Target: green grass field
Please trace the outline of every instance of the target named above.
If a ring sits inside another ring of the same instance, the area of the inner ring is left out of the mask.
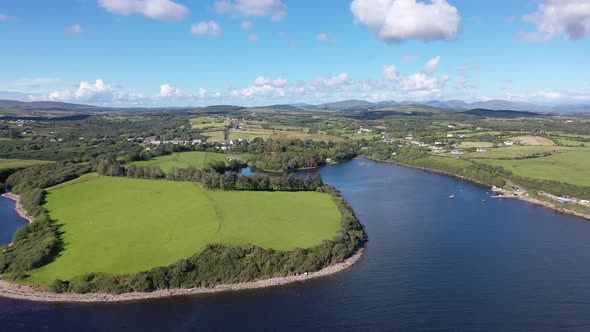
[[[278,250],[287,250],[297,247],[305,248],[321,244],[323,240],[332,238],[341,227],[339,213],[329,195],[313,192],[236,192],[206,191],[196,184],[185,182],[155,181],[123,178],[93,176],[82,181],[50,191],[45,206],[61,227],[65,248],[55,261],[33,272],[27,282],[34,284],[50,282],[57,278],[66,279],[88,272],[101,272],[117,274],[132,273],[170,264],[179,259],[189,257],[209,243],[240,245],[249,243]]]
[[[570,146],[574,147],[585,146],[590,146],[590,143],[588,142],[576,141],[578,140],[565,139],[557,138],[558,143],[564,146]]]
[[[201,134],[207,137],[207,141],[214,142],[219,142],[224,141],[225,136],[224,135],[224,131],[218,131],[208,131]]]
[[[267,139],[272,135],[272,131],[256,130],[258,131],[234,131],[230,132],[229,139],[231,140],[244,139],[248,140],[252,140],[258,137],[262,138],[263,139]]]
[[[495,166],[500,166],[519,176],[564,182],[576,185],[586,186],[590,186],[590,149],[580,149],[576,151],[567,152],[539,158],[511,160],[485,159],[478,161]]]
[[[491,159],[504,158],[508,159],[513,158],[521,158],[532,155],[540,153],[556,153],[569,152],[575,150],[575,149],[567,147],[549,146],[509,146],[507,147],[494,148],[488,149],[487,153],[467,153],[463,156],[466,158],[481,159]]]
[[[222,161],[227,162],[227,158],[232,157],[238,157],[245,160],[248,156],[245,154],[226,154],[207,152],[194,151],[194,152],[175,153],[170,155],[161,156],[150,160],[134,162],[129,165],[142,166],[158,166],[165,172],[167,172],[174,168],[187,168],[191,166],[201,170],[209,161]]]
[[[489,148],[494,146],[494,143],[489,142],[477,141],[478,142],[472,141],[462,141],[460,144],[462,148],[475,148],[479,147],[484,148]]]
[[[34,165],[48,163],[48,161],[36,160],[32,160],[10,159],[4,159],[0,158],[0,170],[7,169],[18,168],[22,168]]]
[[[205,123],[193,124],[192,127],[194,129],[205,129],[209,128],[222,129],[225,127],[229,126],[231,124],[222,122],[220,123]]]

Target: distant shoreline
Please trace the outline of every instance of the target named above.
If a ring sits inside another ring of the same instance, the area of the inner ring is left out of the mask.
[[[590,220],[590,215],[562,207],[557,206],[553,203],[544,201],[529,197],[519,195],[517,196],[503,196],[498,198],[517,199],[523,201],[533,204],[542,206],[553,210],[560,213],[571,215]],[[492,185],[479,181],[472,179],[459,175],[447,172],[428,168],[419,166],[409,165],[393,162],[374,159],[368,157],[364,157],[368,159],[379,162],[388,163],[410,168],[417,169],[429,172],[453,177],[490,188],[491,189]]]
[[[202,288],[174,289],[157,290],[152,292],[141,293],[137,292],[130,293],[114,294],[103,293],[95,294],[55,293],[40,291],[28,286],[0,280],[0,297],[37,302],[62,303],[108,303],[137,301],[161,298],[228,292],[256,289],[291,284],[291,283],[302,282],[334,274],[346,270],[359,261],[364,252],[365,248],[358,249],[355,254],[347,259],[343,262],[326,267],[318,271],[293,276],[277,277],[249,282],[230,284],[222,284],[211,287]]]

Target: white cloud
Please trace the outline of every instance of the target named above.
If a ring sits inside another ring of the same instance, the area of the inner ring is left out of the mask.
[[[289,83],[286,79],[280,77],[273,80],[260,76],[255,79],[252,85],[246,88],[239,90],[234,90],[229,94],[233,97],[237,97],[244,98],[248,99],[256,97],[273,95],[282,97],[286,96],[286,88]]]
[[[9,19],[8,15],[1,13],[0,14],[0,22],[3,22],[8,21],[8,17]]]
[[[251,42],[255,42],[255,43],[259,41],[259,37],[256,33],[252,33],[249,35],[249,39]]]
[[[286,79],[280,77],[274,80],[268,79],[262,76],[260,76],[255,79],[254,84],[256,86],[267,86],[265,85],[271,86],[277,88],[282,88],[286,86],[287,86],[288,82]]]
[[[388,65],[390,66],[385,66],[382,73],[383,78],[390,81],[398,81],[400,78],[398,71],[396,66],[392,65]]]
[[[344,86],[352,84],[353,80],[348,77],[350,76],[346,73],[342,73],[338,75],[331,77],[318,77],[313,81],[312,85],[317,88],[335,88]]]
[[[199,23],[191,25],[191,33],[196,34],[194,35],[205,36],[216,37],[220,36],[222,32],[221,28],[216,22],[212,21],[207,22],[203,21]]]
[[[84,100],[88,100],[96,98],[108,97],[112,95],[113,90],[111,86],[106,84],[104,81],[99,79],[100,80],[96,80],[94,84],[86,82],[81,82],[78,88],[75,92],[74,95],[76,99]]]
[[[139,14],[154,19],[168,21],[178,21],[183,19],[188,12],[188,8],[183,5],[170,0],[98,0],[98,4],[110,12],[121,15],[130,16],[128,15]]]
[[[67,26],[64,31],[65,34],[69,36],[78,36],[82,35],[84,31],[82,27],[78,24],[74,24],[76,25]]]
[[[519,32],[519,38],[528,41],[546,41],[554,39],[563,34],[570,40],[578,40],[586,37],[590,32],[590,1],[586,0],[546,0],[538,6],[537,11],[523,17],[522,19],[535,25],[537,31],[532,33],[524,32]]]
[[[435,72],[437,68],[440,61],[440,56],[436,56],[438,57],[433,58],[427,62],[426,67],[426,71],[427,73],[431,73]]]
[[[385,66],[382,71],[382,79],[384,80],[370,83],[365,82],[363,91],[379,90],[373,95],[373,99],[378,98],[390,99],[391,98],[400,98],[415,97],[419,98],[436,97],[442,95],[446,83],[449,79],[447,75],[437,78],[432,76],[440,61],[440,57],[437,56],[426,63],[426,69],[424,72],[411,74],[406,76],[400,74],[396,66],[392,65]]]
[[[247,21],[242,21],[241,26],[241,28],[245,31],[250,31],[252,29],[253,25],[251,21],[249,21],[245,20]]]
[[[431,0],[430,4],[419,2],[415,0],[353,0],[350,8],[355,18],[355,22],[366,25],[375,37],[389,43],[398,43],[410,39],[419,39],[424,41],[443,40],[453,39],[458,33],[461,19],[456,8],[451,6],[446,0]]]
[[[330,37],[327,33],[322,32],[318,34],[317,35],[316,37],[317,41],[330,44],[335,43],[335,40]]]
[[[287,14],[286,10],[287,8],[282,0],[222,0],[215,3],[216,12],[223,13],[238,14],[247,17],[269,17],[274,21],[281,21]]]
[[[201,87],[201,89],[200,87],[197,95],[199,99],[200,98],[202,99],[206,97],[207,97],[207,96],[209,92],[207,89]]]
[[[163,98],[169,98],[178,97],[182,95],[181,91],[178,89],[167,83],[166,84],[162,84],[160,87],[160,91],[158,95],[158,97]]]
[[[114,97],[120,95],[115,92],[111,85],[106,84],[103,80],[99,79],[93,83],[85,82],[86,81],[80,82],[75,90],[68,89],[64,90],[55,91],[48,94],[36,97],[37,100],[61,101],[74,102],[98,102],[111,101]]]
[[[448,76],[444,76],[440,79],[431,77],[424,73],[416,73],[404,78],[400,81],[400,85],[403,91],[408,92],[416,92],[419,94],[439,94],[444,86],[444,85],[448,79]]]

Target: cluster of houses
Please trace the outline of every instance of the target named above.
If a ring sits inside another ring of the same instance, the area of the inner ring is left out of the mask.
[[[186,140],[171,140],[159,139],[155,136],[150,137],[145,137],[129,138],[128,140],[136,143],[137,145],[142,143],[148,145],[144,150],[149,151],[153,150],[156,146],[164,144],[171,144],[185,146],[192,146],[206,143],[214,147],[218,150],[226,151],[235,145],[240,145],[240,144],[249,142],[252,140],[244,139],[239,139],[231,140],[227,142],[206,142],[200,139]]]
[[[4,120],[0,118],[0,123],[4,123],[16,125],[19,127],[23,127],[24,125],[28,123],[33,123],[37,121],[33,120],[25,120],[21,119],[17,120]]]
[[[186,140],[163,140],[159,139],[155,136],[151,136],[153,137],[148,137],[142,138],[144,137],[132,138],[128,139],[128,141],[132,141],[138,143],[143,143],[153,145],[170,144],[186,146],[190,145],[194,145],[202,143],[202,139]]]
[[[566,204],[576,204],[590,207],[590,201],[588,200],[579,199],[574,197],[561,196],[557,196],[549,193],[543,192],[538,192],[539,195],[550,199],[559,203]]]
[[[373,131],[370,129],[364,128],[361,126],[360,126],[358,131],[356,132],[359,134],[367,133],[371,133]]]
[[[462,139],[466,137],[465,135],[461,134],[456,134],[450,133],[445,136],[448,138],[458,138]]]

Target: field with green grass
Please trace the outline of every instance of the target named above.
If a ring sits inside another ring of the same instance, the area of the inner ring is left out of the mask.
[[[161,156],[150,160],[134,162],[129,165],[142,166],[158,166],[165,172],[167,172],[174,168],[187,168],[191,166],[201,170],[209,161],[222,161],[227,162],[227,158],[232,157],[237,157],[245,160],[248,156],[245,154],[227,154],[195,151],[193,152],[188,152],[176,153],[169,155]]]
[[[218,131],[208,131],[201,134],[207,137],[207,141],[214,142],[220,142],[225,140],[224,131],[216,130]]]
[[[10,159],[4,159],[0,158],[0,170],[7,169],[18,168],[22,168],[30,166],[35,165],[46,163],[48,163],[48,161],[36,160],[32,160]]]
[[[546,157],[525,159],[502,160],[494,159],[484,159],[478,161],[495,166],[500,166],[516,175],[526,177],[538,179],[559,181],[582,186],[590,186],[590,149],[580,150],[551,155]]]
[[[570,152],[576,149],[575,148],[552,146],[518,146],[511,146],[496,148],[490,148],[486,153],[467,153],[463,156],[466,158],[479,159],[497,159],[501,158],[504,159],[523,158],[537,154],[544,153],[557,153]]]
[[[460,143],[460,147],[465,148],[475,148],[479,147],[484,148],[489,148],[494,146],[494,143],[488,142],[476,141],[478,142],[472,141],[463,141]]]
[[[88,272],[102,272],[116,274],[133,273],[159,266],[167,265],[194,254],[210,243],[219,243],[233,245],[253,244],[278,250],[287,250],[297,247],[305,248],[321,244],[323,240],[332,238],[341,227],[339,211],[328,195],[315,192],[238,192],[206,191],[196,184],[185,182],[159,181],[96,176],[81,182],[49,191],[46,206],[53,219],[57,220],[65,245],[64,249],[55,261],[33,272],[27,282],[35,284],[50,282],[57,278],[66,279]]]

